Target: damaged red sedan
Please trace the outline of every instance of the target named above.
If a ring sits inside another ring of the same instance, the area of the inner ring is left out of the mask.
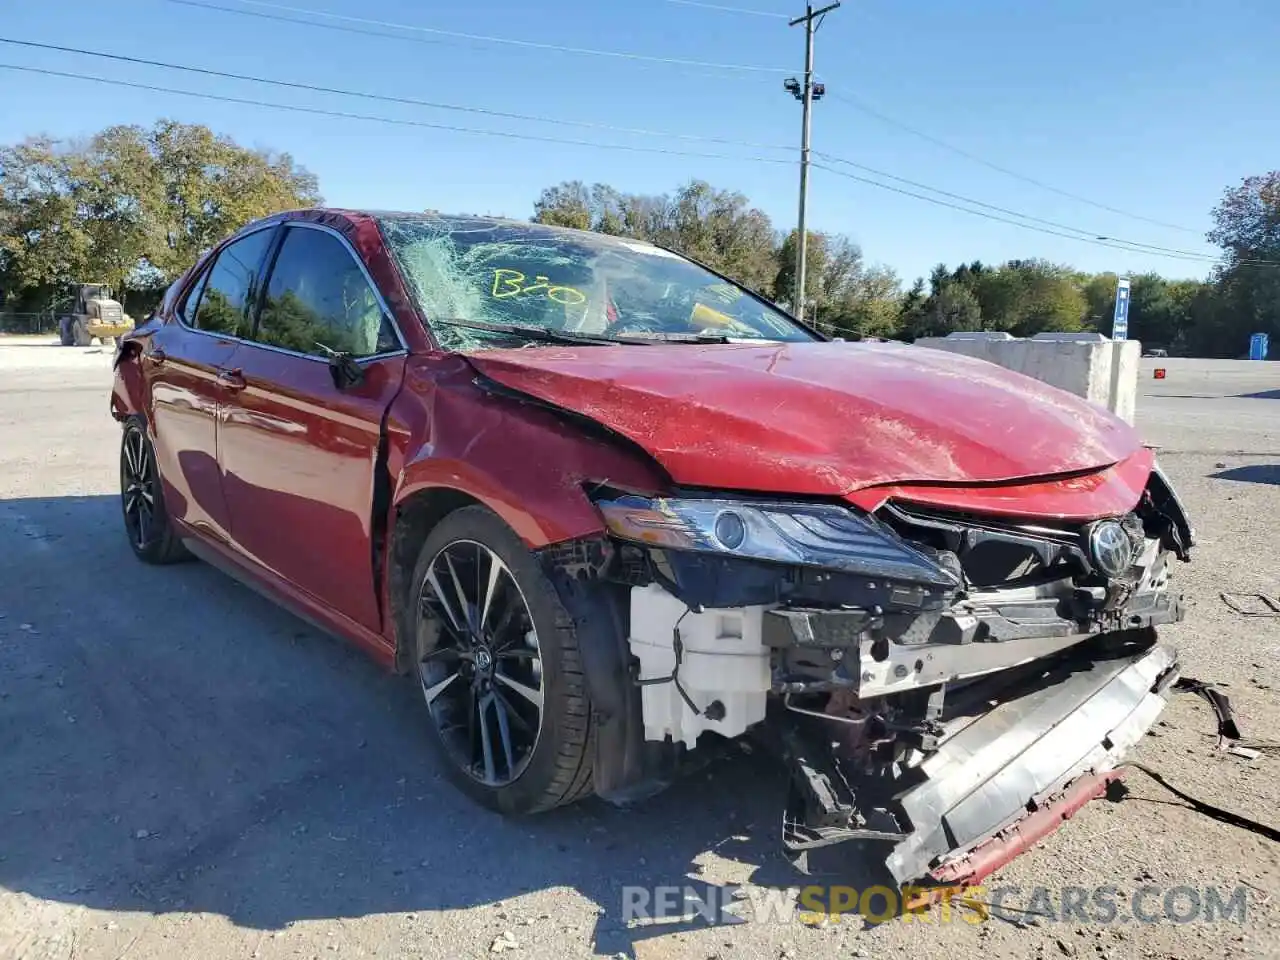
[[[169,289],[156,313],[118,344],[111,411],[123,427],[120,464],[124,526],[136,556],[153,564],[200,556],[417,680],[435,745],[456,782],[480,801],[510,814],[544,810],[591,794],[632,803],[668,785],[690,764],[746,737],[771,748],[792,772],[781,839],[793,854],[843,841],[879,846],[899,883],[964,878],[1038,831],[1037,811],[1071,809],[1098,790],[1160,713],[1179,671],[1175,652],[1156,640],[1156,627],[1184,615],[1169,581],[1172,558],[1187,560],[1194,533],[1173,490],[1129,425],[1076,397],[981,361],[903,344],[832,342],[722,275],[653,244],[519,221],[329,210],[293,211],[253,223],[209,252]]]

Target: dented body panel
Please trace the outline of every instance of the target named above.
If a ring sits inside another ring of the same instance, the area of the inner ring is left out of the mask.
[[[584,493],[583,483],[596,478],[648,490],[661,489],[671,481],[651,459],[599,431],[589,431],[542,406],[523,403],[482,388],[472,365],[458,355],[413,359],[408,363],[403,390],[392,410],[389,432],[402,460],[396,474],[394,502],[399,503],[426,490],[443,489],[461,492],[497,512],[531,549],[602,533],[603,526],[598,512]]]
[[[848,495],[848,501],[861,509],[874,512],[890,500],[900,500],[919,504],[996,516],[1084,521],[1127,513],[1137,504],[1145,488],[1154,464],[1154,453],[1143,446],[1121,461],[1103,469],[1067,476],[1003,483],[945,486],[927,483],[911,484],[902,483],[862,488]]]
[[[799,344],[660,345],[643,348],[557,348],[472,354],[472,362],[488,376],[509,387],[590,417],[645,448],[682,486],[843,497],[864,488],[889,484],[991,484],[1104,469],[1133,456],[1142,447],[1131,426],[1084,400],[1023,375],[967,357],[890,344],[803,343]]]

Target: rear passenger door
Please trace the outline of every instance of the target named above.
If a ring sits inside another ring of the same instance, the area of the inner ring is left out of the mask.
[[[229,538],[229,519],[217,461],[216,428],[220,405],[227,399],[225,374],[250,326],[250,305],[255,301],[266,256],[275,232],[270,226],[244,235],[227,244],[191,283],[175,304],[174,315],[151,337],[140,358],[151,400],[150,418],[153,444],[164,487],[165,504],[172,516],[224,542]]]
[[[382,631],[374,572],[372,532],[374,488],[384,414],[400,388],[407,351],[382,297],[352,248],[338,232],[300,220],[284,226],[268,274],[255,324],[228,374],[234,379],[221,421],[218,448],[235,547],[260,567],[368,630]],[[329,361],[333,351],[347,354],[360,372],[359,383],[341,382]]]

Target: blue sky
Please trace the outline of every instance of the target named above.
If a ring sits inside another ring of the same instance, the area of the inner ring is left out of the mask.
[[[804,7],[789,0],[704,0],[774,14],[755,16],[674,0],[256,0],[198,0],[223,7],[386,34],[373,36],[159,0],[4,0],[0,36],[93,49],[258,76],[533,115],[765,145],[748,147],[511,120],[276,88],[0,44],[0,62],[294,105],[569,139],[726,155],[715,159],[537,142],[312,115],[0,70],[0,143],[37,133],[76,137],[115,123],[149,124],[161,116],[206,124],[248,145],[285,150],[318,175],[325,200],[333,205],[528,215],[541,187],[566,179],[608,182],[627,192],[664,193],[693,176],[743,192],[784,228],[796,222],[797,166],[752,158],[795,160],[802,113],[781,85],[803,62],[803,34],[785,21]],[[813,149],[940,189],[1105,236],[1208,254],[1209,212],[1228,185],[1276,166],[1280,151],[1280,22],[1273,0],[914,0],[853,0],[829,17],[818,33],[816,74],[832,95],[815,105]],[[1110,249],[977,217],[816,170],[810,185],[810,226],[852,236],[871,261],[888,264],[908,282],[938,262],[1042,257],[1092,270],[1156,271],[1175,276],[1203,276],[1209,264]],[[1119,215],[1005,175],[881,120],[837,96],[856,98],[879,113],[984,159],[1086,199],[1170,226]],[[619,51],[651,57],[737,64],[761,69],[724,70],[558,51],[537,44]],[[504,44],[319,17],[317,12],[527,42]]]

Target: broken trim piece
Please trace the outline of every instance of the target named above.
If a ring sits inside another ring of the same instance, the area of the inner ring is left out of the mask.
[[[969,886],[975,885],[1031,848],[1058,828],[1091,801],[1107,793],[1113,783],[1123,781],[1123,767],[1109,772],[1086,775],[1078,779],[1025,817],[972,849],[967,853],[932,870],[928,875],[931,880],[948,887],[956,885]]]
[[[1081,777],[1115,769],[1163,711],[1169,689],[1178,675],[1176,654],[1169,646],[1155,645],[1138,654],[1116,659],[1098,658],[1089,669],[1074,670],[1065,679],[1000,704],[941,739],[938,750],[926,756],[917,768],[925,780],[899,796],[901,809],[916,830],[888,856],[887,864],[898,883],[909,883],[930,875],[946,857],[962,856],[1014,825],[1025,813]]]

